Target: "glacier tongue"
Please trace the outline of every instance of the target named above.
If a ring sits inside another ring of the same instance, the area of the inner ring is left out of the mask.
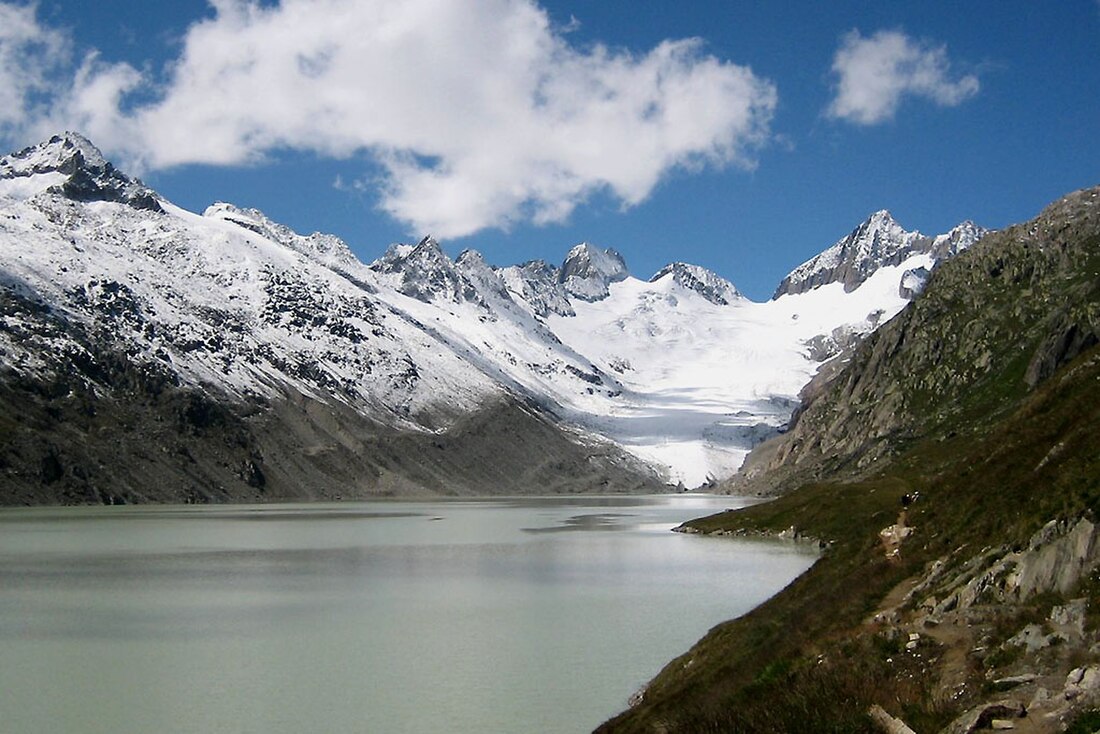
[[[672,277],[662,277],[648,283],[632,278],[611,285],[608,298],[592,303],[575,302],[576,318],[552,316],[547,323],[557,335],[603,370],[616,374],[625,391],[604,413],[574,414],[572,419],[595,428],[644,459],[667,468],[669,480],[692,487],[733,474],[753,446],[783,429],[797,403],[799,391],[818,370],[820,357],[811,344],[818,337],[845,334],[848,341],[870,331],[904,307],[907,301],[899,295],[897,286],[902,270],[915,264],[909,260],[905,265],[884,267],[851,293],[839,283],[758,304],[742,297],[725,304],[718,303]]]

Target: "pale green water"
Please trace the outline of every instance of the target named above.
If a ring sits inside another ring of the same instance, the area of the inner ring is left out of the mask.
[[[324,732],[586,732],[625,707],[631,693],[718,622],[745,612],[778,590],[814,562],[814,553],[789,543],[688,536],[668,532],[678,522],[735,505],[736,498],[672,496],[173,508],[71,508],[0,511],[0,731],[6,734],[172,732],[266,734]]]

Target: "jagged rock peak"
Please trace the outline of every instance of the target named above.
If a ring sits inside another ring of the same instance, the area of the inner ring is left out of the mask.
[[[57,172],[72,173],[76,168],[85,166],[96,169],[102,169],[110,165],[97,147],[83,135],[73,132],[65,132],[37,145],[31,146],[0,159],[0,169],[7,175],[30,175],[42,173]]]
[[[697,292],[707,300],[718,305],[728,305],[743,298],[736,288],[731,282],[711,271],[699,266],[681,262],[674,262],[664,267],[653,276],[649,281],[655,283],[666,277],[671,277],[679,286]]]
[[[509,291],[517,298],[525,302],[533,313],[540,318],[545,318],[552,314],[570,317],[576,314],[569,300],[568,295],[560,281],[560,269],[544,260],[533,260],[522,264],[502,268],[499,272]]]
[[[931,253],[936,260],[946,259],[954,256],[973,245],[991,231],[978,225],[970,220],[965,220],[947,233],[934,238]]]
[[[432,263],[452,269],[453,263],[433,237],[429,235],[423,238],[415,245],[404,243],[395,243],[390,245],[384,255],[370,265],[371,270],[384,273],[393,273],[428,263]]]
[[[44,192],[56,193],[77,201],[106,201],[123,203],[135,208],[157,212],[163,212],[157,195],[138,180],[129,177],[117,170],[87,138],[73,131],[51,137],[48,141],[27,148],[0,159],[0,180],[10,184],[0,187],[0,195],[32,196]]]
[[[854,290],[881,267],[899,264],[915,254],[930,254],[934,264],[953,256],[981,238],[988,231],[969,221],[964,222],[945,234],[930,238],[917,231],[907,231],[884,209],[872,214],[849,234],[821,253],[795,268],[780,284],[773,297],[804,292],[835,282],[842,283],[846,291]]]
[[[461,266],[467,269],[492,269],[483,256],[479,251],[471,249],[464,249],[455,261],[456,265]]]
[[[463,268],[459,269],[432,236],[428,235],[421,239],[417,245],[401,244],[391,245],[383,257],[369,265],[370,269],[384,276],[384,280],[401,293],[427,303],[442,300],[458,303],[467,300],[477,301],[476,288],[462,272],[476,266],[472,255],[466,255]]]
[[[849,291],[857,287],[873,272],[884,265],[900,261],[899,256],[910,252],[915,241],[923,237],[919,232],[908,232],[901,227],[887,210],[883,209],[872,214],[849,234],[818,255],[800,265],[783,280],[776,292],[775,297],[787,294],[801,293],[834,282],[842,282]]]
[[[567,255],[559,272],[559,281],[570,295],[588,301],[596,301],[605,298],[609,294],[608,285],[625,279],[630,276],[625,261],[621,254],[611,248],[601,249],[585,242],[573,247]]]
[[[481,253],[472,249],[463,250],[455,261],[455,269],[465,280],[464,295],[467,299],[487,306],[489,301],[493,301],[499,306],[510,307],[514,304],[500,270],[489,265]]]
[[[205,209],[203,217],[222,220],[234,224],[301,253],[330,267],[345,267],[357,261],[346,242],[334,235],[315,232],[307,236],[300,235],[288,227],[270,219],[260,210],[253,208],[243,208],[224,202],[218,202]]]

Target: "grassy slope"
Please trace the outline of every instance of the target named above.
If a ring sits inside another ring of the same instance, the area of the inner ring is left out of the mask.
[[[642,704],[604,726],[606,731],[748,731],[873,731],[863,714],[872,703],[891,704],[906,714],[909,725],[943,724],[948,713],[926,685],[914,684],[905,671],[885,665],[882,641],[864,636],[860,626],[891,588],[935,558],[947,556],[964,544],[976,552],[989,544],[1022,543],[1049,519],[1100,513],[1100,349],[1094,348],[1034,393],[1014,414],[994,427],[950,442],[931,441],[917,446],[876,477],[853,483],[822,483],[806,486],[770,503],[693,522],[700,530],[741,529],[781,530],[794,525],[801,532],[833,542],[819,563],[775,598],[746,617],[715,628],[687,654],[670,664],[652,683]],[[922,495],[909,514],[916,531],[899,563],[886,562],[876,534],[895,519],[903,493],[914,491]]]
[[[875,702],[901,715],[919,732],[941,727],[967,700],[947,702],[935,689],[935,674],[894,661],[895,643],[877,636],[864,622],[898,583],[919,573],[934,559],[962,560],[991,545],[1021,544],[1048,520],[1100,514],[1100,347],[1092,347],[1029,392],[1023,379],[1030,357],[1069,308],[1091,322],[1097,301],[1100,242],[1090,206],[1085,231],[1073,230],[1071,259],[1048,247],[1020,246],[1008,239],[1027,238],[1027,224],[1005,236],[1007,261],[988,249],[952,272],[995,268],[991,292],[963,304],[948,304],[950,294],[933,292],[922,308],[949,311],[958,323],[991,326],[1013,338],[987,341],[993,357],[986,372],[961,380],[956,377],[971,366],[972,353],[952,364],[951,338],[961,339],[972,351],[973,335],[943,328],[932,351],[925,344],[908,349],[911,358],[947,375],[938,385],[917,374],[922,383],[906,393],[907,409],[921,420],[908,426],[904,442],[857,480],[812,482],[772,502],[691,522],[699,531],[778,531],[790,528],[830,542],[821,562],[772,600],[745,617],[716,627],[688,653],[668,665],[651,684],[641,703],[603,726],[601,731],[663,731],[858,732],[875,730],[864,712]],[[909,524],[916,528],[898,561],[886,561],[877,532],[895,521],[904,493],[921,494],[909,513]],[[848,375],[848,395],[873,394],[915,375],[891,372],[888,359],[883,373],[869,387]],[[1027,302],[1013,301],[1012,290],[999,275],[1006,262],[1011,271]],[[948,407],[943,405],[942,385],[954,380]],[[898,326],[912,332],[919,310]],[[1073,293],[1067,305],[1051,300],[1059,293]],[[927,317],[921,334],[937,325]],[[1080,593],[1094,595],[1095,584]]]

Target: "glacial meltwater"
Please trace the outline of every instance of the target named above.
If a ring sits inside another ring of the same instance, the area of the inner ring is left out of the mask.
[[[244,506],[13,509],[0,511],[0,729],[7,734],[192,732],[273,734],[311,732],[586,732],[625,707],[631,694],[717,623],[744,613],[783,587],[815,561],[815,550],[789,542],[691,536],[668,532],[681,521],[735,506],[741,501],[727,497],[672,495]]]

